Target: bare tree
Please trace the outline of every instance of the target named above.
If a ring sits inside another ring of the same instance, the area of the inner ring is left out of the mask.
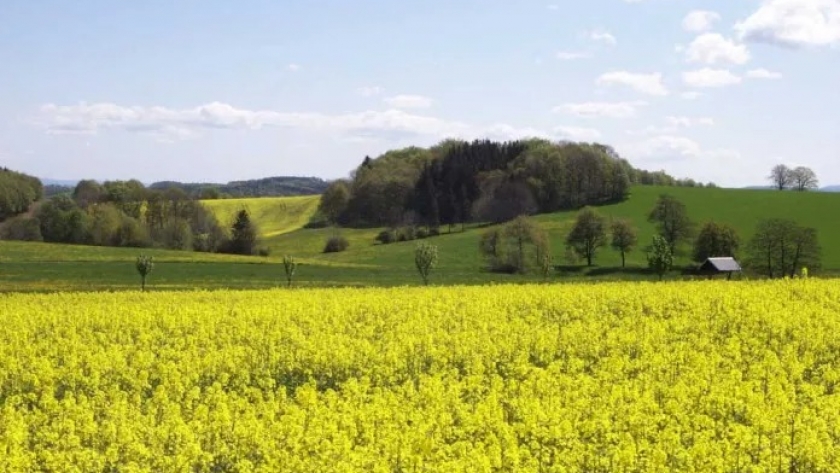
[[[813,170],[809,168],[800,166],[790,171],[791,183],[791,187],[798,191],[803,191],[815,189],[818,187],[818,180]]]
[[[771,171],[771,175],[767,178],[773,183],[773,187],[778,190],[784,190],[792,185],[792,170],[783,164],[781,164],[774,167]]]

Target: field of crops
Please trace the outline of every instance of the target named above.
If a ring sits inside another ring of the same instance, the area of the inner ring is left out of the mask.
[[[0,471],[158,472],[181,471],[397,472],[757,472],[761,471],[840,472],[840,284],[829,279],[765,282],[626,283],[390,289],[360,289],[22,295],[0,295]]]

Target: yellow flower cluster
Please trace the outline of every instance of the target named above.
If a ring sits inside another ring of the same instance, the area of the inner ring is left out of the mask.
[[[683,472],[840,471],[840,283],[814,279],[762,282],[629,283],[430,288],[19,295],[0,295],[0,471],[151,472],[214,471],[247,472]]]

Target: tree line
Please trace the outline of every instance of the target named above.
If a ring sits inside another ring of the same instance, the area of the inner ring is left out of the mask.
[[[152,183],[147,187],[157,190],[164,190],[172,188],[178,188],[194,199],[207,200],[254,197],[313,195],[322,194],[329,184],[322,179],[313,177],[290,177],[282,176],[250,180],[232,181],[226,184],[210,183],[184,183],[176,181],[163,181]],[[74,186],[45,185],[45,196],[50,197],[62,194],[72,194]]]
[[[150,247],[178,250],[251,254],[257,251],[257,230],[246,210],[239,211],[229,229],[221,224],[213,213],[200,202],[179,188],[155,189],[147,188],[137,180],[96,182],[92,180],[83,180],[76,185],[71,194],[61,194],[37,203],[29,214],[18,216],[4,223],[0,237],[7,239],[107,246],[116,246],[141,248]]]
[[[21,214],[27,212],[33,203],[42,198],[44,191],[41,181],[37,178],[29,175],[11,170],[7,168],[0,168],[0,222]]]
[[[366,157],[347,179],[335,181],[325,190],[319,210],[325,220],[334,224],[357,227],[423,225],[431,229],[477,221],[499,223],[524,215],[572,209],[625,200],[631,185],[706,186],[690,179],[678,180],[661,171],[653,172],[636,169],[607,145],[563,142],[558,143],[538,139],[504,142],[446,140],[429,148],[411,147],[387,152],[376,159]]]

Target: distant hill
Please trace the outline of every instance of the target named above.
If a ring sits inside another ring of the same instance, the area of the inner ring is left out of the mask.
[[[252,180],[232,181],[226,184],[212,183],[183,183],[175,181],[164,181],[152,183],[149,188],[162,189],[175,187],[183,190],[189,194],[205,197],[217,193],[224,197],[258,197],[281,196],[316,195],[323,193],[329,183],[322,179],[314,177],[295,177],[280,176]]]
[[[64,180],[45,178],[40,178],[41,182],[45,186],[70,187],[71,188],[75,187],[79,181],[77,180]]]
[[[827,186],[820,189],[820,191],[827,192],[840,192],[840,185],[830,185],[832,186]]]

